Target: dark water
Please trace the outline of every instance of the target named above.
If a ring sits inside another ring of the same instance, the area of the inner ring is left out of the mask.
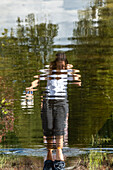
[[[40,113],[41,113],[41,95],[43,90],[46,86],[46,81],[42,81],[37,91],[33,91],[32,101],[26,102],[26,87],[29,87],[34,80],[35,80],[34,75],[40,75],[39,69],[45,69],[45,66],[55,59],[55,55],[59,51],[65,52],[69,63],[73,65],[73,69],[77,69],[80,70],[81,80],[81,86],[71,83],[68,84],[67,92],[69,107],[68,132],[68,139],[67,146],[70,148],[88,148],[92,147],[109,148],[112,150],[113,144],[113,120],[112,116],[113,110],[113,90],[112,86],[113,80],[113,44],[112,40],[113,34],[113,7],[112,9],[113,4],[112,0],[92,1],[86,1],[84,4],[82,0],[76,3],[66,0],[62,1],[39,1],[38,3],[29,1],[25,3],[21,3],[21,1],[17,3],[12,1],[12,6],[15,12],[11,14],[11,4],[6,4],[7,12],[3,12],[4,16],[1,20],[0,49],[0,98],[1,102],[0,107],[0,147],[3,148],[44,148],[42,124]],[[19,5],[20,9],[19,11],[14,8]],[[5,3],[4,1],[0,8],[4,7]],[[24,7],[26,9],[25,14],[23,11]],[[54,5],[53,9],[50,8]]]

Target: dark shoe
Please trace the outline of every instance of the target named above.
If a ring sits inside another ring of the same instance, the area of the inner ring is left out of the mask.
[[[54,170],[65,170],[65,162],[64,161],[56,160],[55,160],[53,164],[54,164]]]
[[[43,170],[53,170],[53,161],[51,160],[47,160],[44,162],[44,166]]]

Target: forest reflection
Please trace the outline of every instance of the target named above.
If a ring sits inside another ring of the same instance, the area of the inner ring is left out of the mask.
[[[113,24],[112,20],[113,16],[113,12],[112,1],[106,0],[108,1],[104,1],[97,0],[95,3],[90,6],[91,7],[83,11],[79,11],[79,21],[75,23],[75,27],[73,30],[73,36],[72,39],[71,37],[72,43],[76,44],[75,49],[77,54],[92,55],[99,55],[99,56],[104,54],[104,56],[107,55],[109,55],[113,53],[112,47],[113,45],[112,38],[113,32],[112,28]]]
[[[13,137],[14,125],[14,113],[13,109],[14,103],[13,95],[14,97],[14,92],[12,88],[7,87],[7,84],[3,77],[0,77],[0,92],[1,96],[0,94],[1,99],[0,104],[0,143],[4,143],[7,137],[5,136],[10,132]],[[2,92],[3,90],[3,94]]]
[[[22,21],[19,17],[17,20],[17,27],[15,31],[12,27],[10,32],[8,29],[4,29],[4,32],[1,34],[3,35],[0,39],[1,47],[1,51],[4,55],[8,53],[9,56],[10,54],[12,58],[16,63],[11,64],[14,66],[14,64],[19,64],[17,63],[20,57],[25,61],[29,61],[29,60],[32,55],[33,62],[37,64],[37,63],[40,59],[43,64],[47,61],[48,61],[48,56],[51,56],[52,52],[53,52],[52,47],[52,46],[54,42],[54,37],[56,37],[58,32],[58,26],[57,24],[47,23],[36,24],[35,18],[34,14],[29,14],[25,19],[25,21]],[[15,65],[15,67],[17,66],[19,65]],[[8,51],[9,49],[10,51],[10,52]],[[12,53],[13,55],[13,56],[11,55]],[[25,63],[24,61],[23,65]]]
[[[70,122],[74,125],[75,121],[79,119],[79,128],[75,128],[74,131],[70,126],[70,133],[73,130],[73,137],[79,141],[70,141],[70,143],[88,143],[87,139],[90,139],[90,143],[92,143],[92,146],[105,146],[113,143],[112,134],[112,130],[109,129],[109,125],[111,128],[112,116],[112,103],[113,99],[112,86],[109,84],[112,84],[113,67],[112,66],[113,60],[111,56],[113,55],[113,45],[112,38],[113,34],[112,25],[113,12],[112,1],[100,1],[98,0],[89,8],[83,11],[79,11],[79,21],[75,23],[75,27],[73,30],[73,37],[69,38],[72,42],[73,46],[73,50],[76,55],[76,60],[78,60],[79,67],[82,73],[82,79],[83,85],[82,83],[83,90],[81,94],[83,99],[81,105],[82,110],[77,106],[72,108],[78,109],[78,115],[74,115],[70,118]],[[69,103],[74,103],[71,98]],[[79,130],[85,128],[85,134],[84,134],[84,130]],[[92,134],[92,139],[87,136],[91,136]],[[82,116],[79,115],[81,111]],[[83,139],[83,134],[85,135]],[[89,128],[90,130],[86,130]],[[88,131],[88,135],[86,132]],[[77,109],[76,112],[77,114]],[[87,140],[85,141],[82,140]]]
[[[10,136],[7,138],[12,138],[12,141],[8,142],[12,145],[17,142],[18,143],[16,139],[16,135],[13,128],[14,120],[14,115],[13,110],[10,109],[9,106],[12,108],[14,107],[14,103],[16,103],[18,97],[21,98],[17,95],[13,95],[13,93],[16,94],[16,92],[21,94],[21,89],[23,89],[23,83],[26,82],[32,72],[33,69],[38,67],[39,68],[48,61],[53,53],[52,47],[54,42],[54,37],[57,36],[58,30],[58,25],[57,25],[50,23],[46,23],[36,24],[35,22],[35,18],[34,14],[30,14],[26,17],[24,23],[19,17],[17,20],[17,28],[15,29],[11,28],[11,30],[9,30],[5,28],[0,39],[0,61],[1,59],[0,66],[1,68],[0,73],[1,101],[0,107],[1,111],[0,116],[0,142],[3,142],[4,144],[8,144],[5,140],[6,136]],[[17,102],[16,107],[18,107],[18,103]],[[15,133],[10,133],[13,131]],[[19,88],[18,90],[18,86],[19,84]],[[14,141],[13,140],[16,140],[16,142]]]
[[[13,99],[13,102],[11,102],[10,107],[14,107],[14,111],[10,111],[12,118],[12,124],[13,128],[4,134],[4,136],[10,137],[12,131],[13,138],[12,145],[18,142],[20,147],[30,147],[42,144],[42,129],[40,115],[40,97],[44,87],[46,87],[45,80],[43,82],[38,91],[33,90],[28,92],[26,97],[25,87],[28,87],[30,82],[37,83],[38,80],[34,81],[33,76],[38,72],[38,76],[41,75],[38,71],[41,69],[45,71],[45,65],[47,65],[54,60],[56,52],[55,49],[59,49],[64,50],[64,47],[68,47],[69,51],[65,52],[69,62],[80,71],[82,79],[82,86],[77,87],[72,83],[68,83],[68,101],[70,113],[69,120],[69,126],[68,133],[69,131],[68,144],[70,146],[77,146],[81,147],[85,146],[95,146],[102,145],[100,146],[113,145],[112,124],[112,105],[113,93],[112,89],[113,79],[112,81],[113,73],[113,61],[112,57],[113,53],[113,44],[112,40],[113,32],[112,28],[113,24],[112,20],[113,16],[112,0],[103,1],[97,0],[88,8],[86,10],[78,11],[79,20],[75,24],[72,31],[74,36],[68,38],[72,43],[68,45],[58,45],[54,44],[55,39],[58,35],[59,27],[58,29],[58,24],[48,23],[37,23],[34,14],[30,14],[22,21],[21,17],[17,19],[17,25],[16,29],[13,28],[9,31],[6,27],[0,38],[0,74],[8,91],[13,95],[8,100],[6,97],[6,93],[1,84],[2,94],[1,101],[5,98],[7,101]],[[1,133],[3,134],[4,124],[0,126]],[[7,114],[2,113],[6,118]],[[14,117],[16,117],[14,124]],[[45,75],[45,72],[41,73]]]

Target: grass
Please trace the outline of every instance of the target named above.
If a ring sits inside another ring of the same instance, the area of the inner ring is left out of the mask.
[[[95,150],[91,150],[88,155],[82,155],[78,157],[72,157],[66,158],[66,162],[65,160],[66,165],[66,169],[79,170],[112,170],[113,168],[113,154],[111,154],[103,153],[100,149],[100,151]],[[9,170],[19,170],[17,169],[23,170],[27,169],[36,170],[41,170],[43,169],[44,161],[42,157],[34,157],[22,156],[6,155],[0,154],[0,170],[4,170],[8,169]]]
[[[38,157],[34,157],[20,156],[10,155],[6,155],[0,154],[0,170],[7,170],[5,169],[12,170],[16,170],[21,169],[19,170],[31,169],[36,170],[34,169],[42,170],[43,168],[43,158]]]
[[[11,166],[12,166],[15,161],[16,163],[18,158],[14,156],[10,155],[6,155],[0,154],[0,167],[1,169],[6,168],[6,167],[11,168]]]
[[[107,154],[106,153],[102,153],[100,150],[100,152],[92,150],[91,150],[88,156],[88,168],[89,170],[93,170],[101,168],[103,161],[108,159],[107,156]]]
[[[73,157],[67,158],[66,163],[66,167],[69,167],[66,169],[77,170],[113,170],[113,154],[108,154],[105,152],[100,151],[102,150],[91,150],[88,154],[82,155],[81,155],[78,157]]]

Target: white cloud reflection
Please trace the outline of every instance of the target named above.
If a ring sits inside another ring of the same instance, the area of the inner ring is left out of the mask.
[[[24,20],[27,15],[31,13],[34,13],[38,21],[38,23],[47,21],[51,21],[52,23],[59,24],[59,33],[57,38],[56,39],[55,43],[59,43],[60,40],[58,39],[62,39],[62,41],[61,43],[65,43],[66,45],[66,41],[64,42],[63,42],[63,38],[66,38],[71,36],[72,34],[73,26],[73,22],[77,21],[78,20],[77,11],[86,7],[90,1],[90,0],[46,0],[24,0],[26,1],[20,0],[2,0],[0,6],[0,17],[1,15],[0,22],[1,28],[0,33],[2,32],[4,28],[8,28],[8,29],[12,27],[16,27],[16,23],[17,17],[19,17]]]

